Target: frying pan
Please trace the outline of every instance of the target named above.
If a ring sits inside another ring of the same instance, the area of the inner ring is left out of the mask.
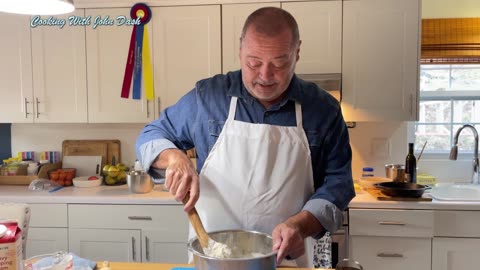
[[[430,189],[430,186],[404,182],[382,182],[374,184],[375,187],[381,190],[382,193],[388,196],[395,197],[405,197],[418,198],[422,196],[425,190]]]

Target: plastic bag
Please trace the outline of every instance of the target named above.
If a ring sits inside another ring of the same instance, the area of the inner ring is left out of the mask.
[[[48,179],[36,179],[31,182],[28,188],[29,190],[36,191],[49,191],[62,186]]]

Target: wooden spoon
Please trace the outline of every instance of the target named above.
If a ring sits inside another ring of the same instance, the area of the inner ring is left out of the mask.
[[[208,248],[209,244],[209,237],[205,230],[201,220],[195,207],[194,207],[188,212],[188,216],[189,220],[193,227],[199,240],[201,246],[204,250]],[[189,193],[187,193],[183,200],[183,204],[187,203],[190,197]]]
[[[229,258],[232,253],[232,249],[225,244],[217,242],[210,238],[206,232],[197,211],[194,206],[188,213],[188,218],[194,229],[198,238],[205,255],[212,256],[219,258]],[[190,197],[189,193],[183,198],[183,204],[187,203]]]

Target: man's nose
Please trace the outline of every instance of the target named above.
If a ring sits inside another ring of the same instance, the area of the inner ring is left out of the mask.
[[[260,76],[262,80],[267,81],[268,81],[274,77],[274,69],[273,65],[269,64],[264,64],[266,65],[262,65],[260,69]]]

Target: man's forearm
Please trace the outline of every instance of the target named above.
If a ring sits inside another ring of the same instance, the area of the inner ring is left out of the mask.
[[[320,222],[308,211],[303,210],[295,215],[287,219],[284,223],[291,227],[295,228],[302,236],[304,238],[311,236],[315,236],[324,229]]]
[[[174,162],[180,159],[184,159],[190,161],[190,160],[186,154],[181,150],[177,149],[166,149],[160,153],[152,164],[152,167],[160,169],[164,169]]]

